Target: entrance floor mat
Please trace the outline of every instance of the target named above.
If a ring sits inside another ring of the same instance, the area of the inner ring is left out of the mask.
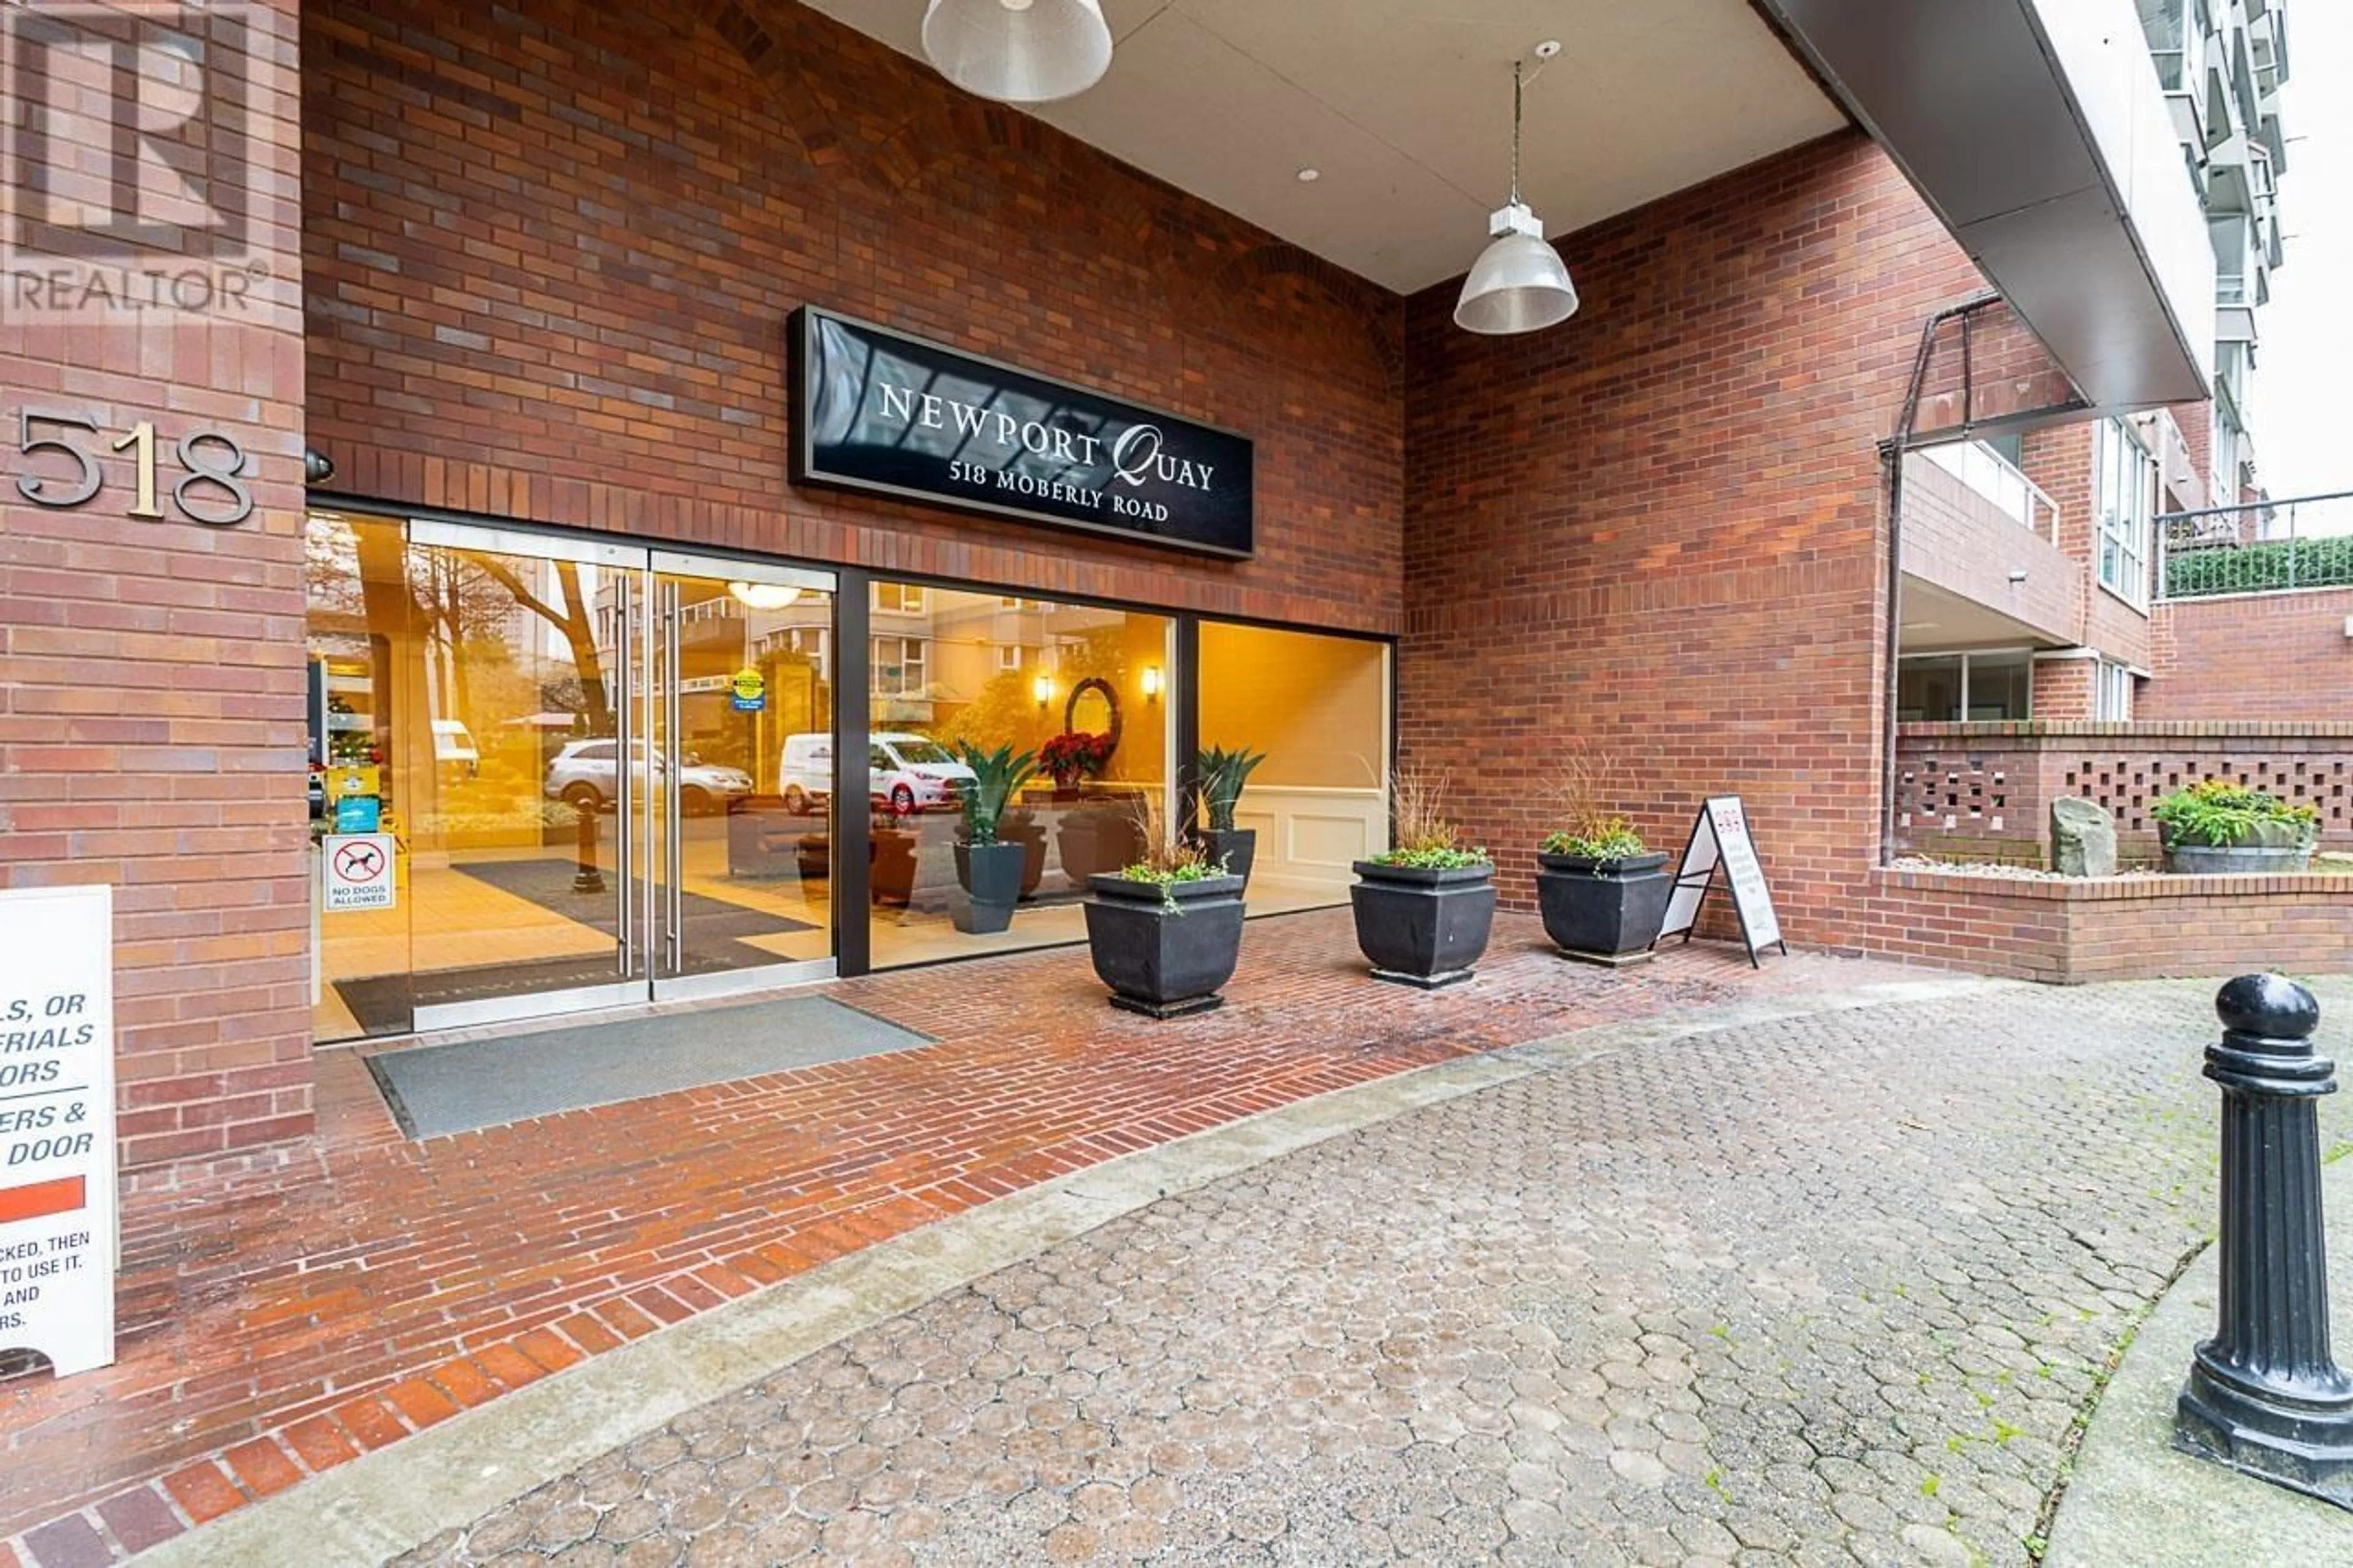
[[[410,1138],[424,1139],[820,1064],[930,1045],[929,1037],[827,997],[798,998],[554,1029],[528,1035],[380,1053],[365,1059],[397,1121]]]

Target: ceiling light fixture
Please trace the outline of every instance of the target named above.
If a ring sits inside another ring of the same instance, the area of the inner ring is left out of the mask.
[[[797,602],[803,592],[799,587],[784,584],[734,581],[728,584],[728,593],[741,604],[754,610],[770,611],[782,609]]]
[[[1100,81],[1111,63],[1113,41],[1097,0],[930,0],[922,26],[922,45],[930,62],[955,85],[980,97],[1010,103],[1042,103],[1072,97]]]
[[[1489,233],[1494,237],[1471,268],[1454,312],[1455,323],[1467,331],[1485,334],[1514,334],[1540,330],[1565,321],[1577,310],[1579,300],[1559,253],[1545,242],[1542,221],[1521,200],[1518,187],[1522,128],[1522,63],[1514,61],[1514,106],[1510,201],[1491,216]],[[1538,58],[1546,61],[1558,52],[1556,45],[1539,45]]]
[[[1314,183],[1321,177],[1319,169],[1313,167],[1302,167],[1295,173],[1297,181],[1303,184]]]

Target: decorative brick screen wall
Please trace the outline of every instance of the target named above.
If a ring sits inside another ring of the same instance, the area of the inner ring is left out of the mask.
[[[2153,861],[2160,852],[2150,808],[2162,795],[2208,776],[2226,777],[2319,809],[2323,847],[2353,848],[2353,724],[2224,724],[2186,722],[2031,723],[1919,723],[1902,726],[1898,750],[1897,847],[1900,851],[1951,858],[2039,863],[2046,861],[2049,802],[2063,796],[2087,797],[2105,805],[2116,821],[2120,853],[2127,860]]]

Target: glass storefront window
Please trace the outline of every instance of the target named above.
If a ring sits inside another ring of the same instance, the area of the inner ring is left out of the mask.
[[[874,811],[870,877],[871,962],[876,968],[1085,940],[1082,904],[1088,875],[1128,865],[1140,844],[1134,814],[1147,794],[1167,809],[1172,796],[1173,621],[1167,616],[978,592],[884,583],[875,584],[874,654],[870,702],[870,791]],[[956,864],[961,745],[1036,752],[1066,731],[1110,737],[1109,754],[1100,770],[1060,783],[1041,773],[1008,814],[1000,837],[1026,849],[1019,904],[1006,931],[971,932]]]
[[[1354,861],[1388,847],[1388,649],[1377,641],[1205,621],[1201,627],[1199,733],[1203,745],[1262,751],[1267,758],[1250,776],[1236,815],[1236,826],[1258,830],[1249,902],[1252,913],[1346,902]]]

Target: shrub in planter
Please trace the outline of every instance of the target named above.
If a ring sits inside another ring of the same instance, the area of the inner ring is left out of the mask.
[[[1015,752],[1009,744],[987,752],[967,742],[961,747],[962,760],[972,776],[958,782],[963,821],[954,850],[958,882],[968,897],[953,910],[952,918],[958,931],[990,934],[1007,930],[1021,893],[1028,854],[1023,845],[1000,839],[999,829],[1009,803],[1036,773],[1034,752]]]
[[[1240,747],[1230,749],[1214,746],[1204,749],[1196,760],[1199,787],[1195,837],[1209,862],[1241,879],[1246,888],[1254,862],[1256,829],[1236,827],[1233,815],[1249,774],[1265,760],[1265,753]]]
[[[1409,773],[1398,780],[1394,808],[1398,847],[1352,866],[1359,879],[1350,890],[1358,944],[1377,978],[1430,989],[1470,980],[1490,938],[1495,904],[1492,858],[1484,848],[1461,848],[1459,829],[1443,816],[1443,782]]]
[[[2162,797],[2150,810],[2158,826],[2168,871],[2185,874],[2300,871],[2307,868],[2318,835],[2318,811],[2311,805],[2292,805],[2257,789],[2228,780],[2209,778]]]
[[[1117,871],[1090,877],[1091,896],[1084,907],[1091,956],[1098,976],[1110,989],[1113,1006],[1163,1020],[1221,1006],[1220,987],[1230,978],[1238,963],[1244,913],[1241,880],[1206,862],[1198,846],[1171,841],[1163,812],[1148,795],[1138,806],[1138,830],[1145,848],[1141,858]]]
[[[1667,854],[1651,851],[1624,817],[1611,816],[1551,833],[1539,848],[1536,881],[1540,910],[1547,936],[1568,956],[1616,966],[1649,959],[1665,914],[1673,881],[1664,868]]]

